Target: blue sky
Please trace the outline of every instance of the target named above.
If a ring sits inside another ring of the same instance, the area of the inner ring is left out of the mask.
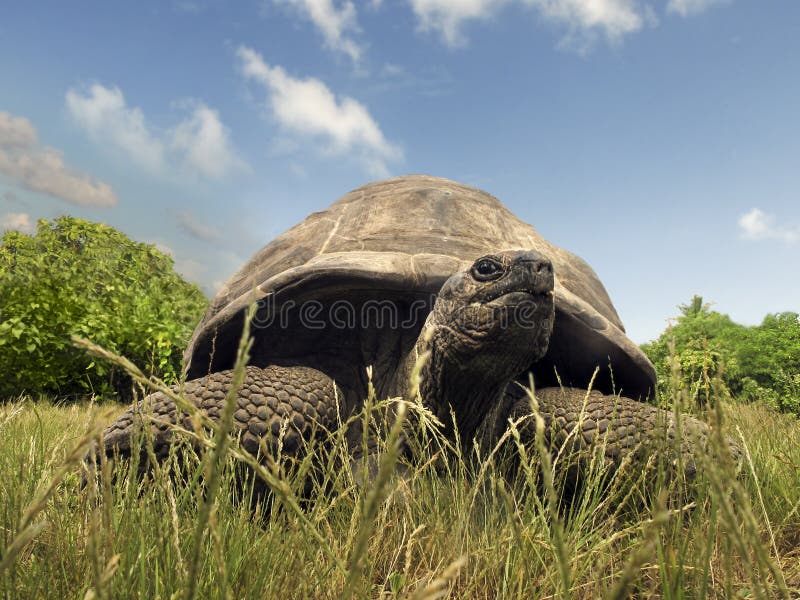
[[[354,188],[389,175],[426,173],[450,178],[488,190],[551,241],[584,257],[601,276],[632,338],[639,343],[657,336],[695,292],[741,323],[756,324],[768,312],[800,310],[800,5],[794,0],[765,3],[741,0],[300,0],[163,0],[155,2],[6,2],[0,28],[0,228],[32,229],[39,218],[68,214],[110,223],[137,240],[155,243],[173,254],[178,270],[210,292],[269,239]]]

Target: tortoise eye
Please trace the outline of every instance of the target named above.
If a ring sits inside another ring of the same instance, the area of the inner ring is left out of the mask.
[[[497,279],[504,273],[503,265],[495,259],[490,257],[484,257],[476,261],[471,270],[472,277],[479,281],[489,281]]]

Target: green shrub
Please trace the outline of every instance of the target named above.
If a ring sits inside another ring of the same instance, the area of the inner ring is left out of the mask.
[[[128,357],[151,374],[173,381],[180,375],[182,351],[207,302],[199,288],[185,281],[173,270],[173,260],[151,245],[135,242],[110,226],[70,217],[61,217],[53,221],[41,220],[34,236],[14,231],[5,232],[0,243],[0,397],[14,396],[23,392],[56,394],[60,397],[93,394],[127,396],[130,391],[130,379],[117,369],[90,359],[84,352],[73,347],[68,336],[76,334]]]
[[[688,305],[679,306],[681,313],[670,327],[656,340],[641,347],[656,367],[662,394],[667,395],[664,386],[676,370],[679,380],[679,385],[701,404],[708,403],[710,385],[719,381],[724,387],[723,392],[744,401],[762,401],[782,411],[800,415],[800,320],[797,313],[789,312],[767,315],[760,325],[749,327],[733,322],[729,316],[710,310],[709,304],[704,304],[700,296],[694,296]]]
[[[778,398],[775,406],[780,410],[786,412],[791,412],[800,416],[800,373],[789,373],[780,368],[775,376],[777,385]]]

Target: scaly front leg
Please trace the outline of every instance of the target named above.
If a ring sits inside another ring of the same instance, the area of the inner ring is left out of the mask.
[[[574,452],[582,465],[581,457],[587,457],[586,450],[602,446],[607,461],[616,468],[627,458],[644,464],[656,452],[666,452],[672,464],[677,464],[679,450],[684,474],[690,480],[696,475],[699,455],[708,453],[711,430],[707,424],[690,416],[682,415],[679,426],[673,413],[633,399],[574,388],[546,388],[535,390],[539,413],[545,422],[545,443],[554,456],[563,451]],[[507,392],[511,397],[510,419],[532,416],[531,404],[526,392],[517,386]],[[526,417],[520,426],[521,442],[531,445],[535,439],[535,421]],[[726,440],[734,459],[738,461],[741,451],[731,440]]]
[[[234,433],[239,435],[241,447],[256,456],[263,443],[268,452],[276,452],[282,428],[281,450],[284,455],[295,456],[314,438],[323,439],[339,427],[339,419],[346,420],[348,416],[342,394],[328,376],[312,368],[272,366],[265,368],[247,366],[245,379],[236,399],[237,406],[233,416]],[[155,455],[159,460],[166,457],[174,438],[173,424],[192,430],[191,417],[182,413],[178,424],[179,413],[173,400],[159,392],[150,395],[130,407],[104,431],[103,450],[108,455],[130,456],[144,425],[149,426]],[[227,391],[231,387],[232,371],[227,370],[187,382],[183,387],[173,386],[172,390],[192,403],[214,422],[221,417]],[[146,448],[142,448],[142,464],[147,464]]]

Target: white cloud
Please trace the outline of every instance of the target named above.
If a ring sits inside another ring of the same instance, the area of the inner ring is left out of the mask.
[[[338,155],[355,154],[373,176],[385,176],[389,171],[386,162],[402,160],[402,151],[386,139],[381,130],[364,105],[349,97],[336,97],[324,83],[314,78],[294,79],[281,66],[269,66],[255,50],[240,46],[238,52],[242,71],[246,78],[254,80],[263,85],[269,92],[269,104],[272,114],[279,124],[288,131],[307,137],[323,139],[329,143],[328,152]]]
[[[634,0],[410,0],[411,6],[419,21],[421,29],[438,31],[447,45],[456,46],[463,44],[465,40],[462,30],[464,24],[471,20],[485,20],[491,17],[504,6],[514,2],[518,4],[534,8],[544,17],[568,28],[573,36],[579,32],[603,32],[608,39],[616,39],[627,33],[639,30],[644,23],[645,14],[640,11]]]
[[[648,17],[649,11],[640,9],[634,0],[525,0],[525,3],[534,7],[540,11],[543,16],[559,24],[566,25],[571,32],[601,32],[610,40],[616,40],[627,34],[640,30]]]
[[[32,124],[26,119],[22,117],[17,117],[5,112],[0,112],[0,144],[6,148],[15,147],[29,147],[34,146],[37,142],[37,134]]]
[[[421,30],[439,32],[445,44],[452,47],[465,44],[465,37],[463,31],[464,25],[470,21],[488,20],[504,7],[514,5],[532,8],[544,18],[566,28],[567,34],[564,41],[571,45],[580,41],[579,47],[601,35],[612,42],[642,29],[646,24],[656,22],[655,11],[652,1],[634,0],[407,0],[416,16]],[[697,13],[725,0],[669,0],[666,10],[686,16]]]
[[[16,230],[24,233],[31,234],[36,230],[36,226],[32,221],[30,217],[27,213],[9,213],[0,219],[0,230]]]
[[[233,149],[230,140],[229,131],[222,123],[216,110],[210,108],[204,104],[198,103],[194,108],[192,116],[178,125],[172,135],[172,147],[184,153],[185,164],[210,178],[220,178],[228,173],[246,166]]]
[[[344,53],[356,63],[361,59],[362,49],[348,34],[358,32],[357,13],[353,2],[346,0],[340,3],[339,8],[334,4],[334,0],[273,0],[279,4],[290,5],[307,16],[324,36],[326,46],[333,50]]]
[[[411,6],[419,22],[419,27],[424,31],[438,31],[442,36],[445,43],[450,46],[457,46],[466,42],[461,30],[465,21],[487,19],[504,5],[508,4],[510,0],[410,0]]]
[[[200,102],[186,102],[178,104],[193,108],[192,115],[180,123],[170,132],[158,135],[150,129],[141,108],[128,106],[123,94],[118,87],[105,87],[99,84],[92,84],[85,94],[73,89],[68,91],[66,97],[67,108],[77,124],[83,128],[95,143],[113,145],[140,166],[154,173],[162,174],[170,170],[174,161],[201,175],[214,179],[219,178],[244,165],[243,161],[238,158],[231,145],[228,129],[222,124],[217,111]]]
[[[219,231],[208,225],[200,221],[194,214],[187,210],[180,212],[175,216],[179,227],[186,233],[195,238],[205,242],[215,242],[221,239],[221,235]]]
[[[775,225],[775,217],[757,208],[754,208],[740,217],[738,222],[742,235],[745,239],[754,240],[773,239],[782,241],[788,243],[792,243],[800,241],[800,226],[780,227]]]
[[[27,119],[0,112],[0,174],[6,177],[13,183],[33,191],[47,194],[54,197],[77,205],[95,207],[108,207],[117,204],[117,198],[109,185],[92,179],[87,175],[74,171],[65,165],[59,151],[52,147],[42,146],[38,143],[35,128]]]
[[[701,13],[714,5],[721,3],[724,0],[669,0],[666,9],[668,13],[673,13],[685,17]]]
[[[164,165],[164,144],[150,132],[141,109],[128,107],[119,87],[107,88],[99,84],[93,84],[89,89],[87,95],[83,95],[73,89],[68,91],[66,97],[67,108],[74,119],[89,135],[96,143],[103,144],[109,143],[122,150],[136,162],[153,171],[160,171]]]

